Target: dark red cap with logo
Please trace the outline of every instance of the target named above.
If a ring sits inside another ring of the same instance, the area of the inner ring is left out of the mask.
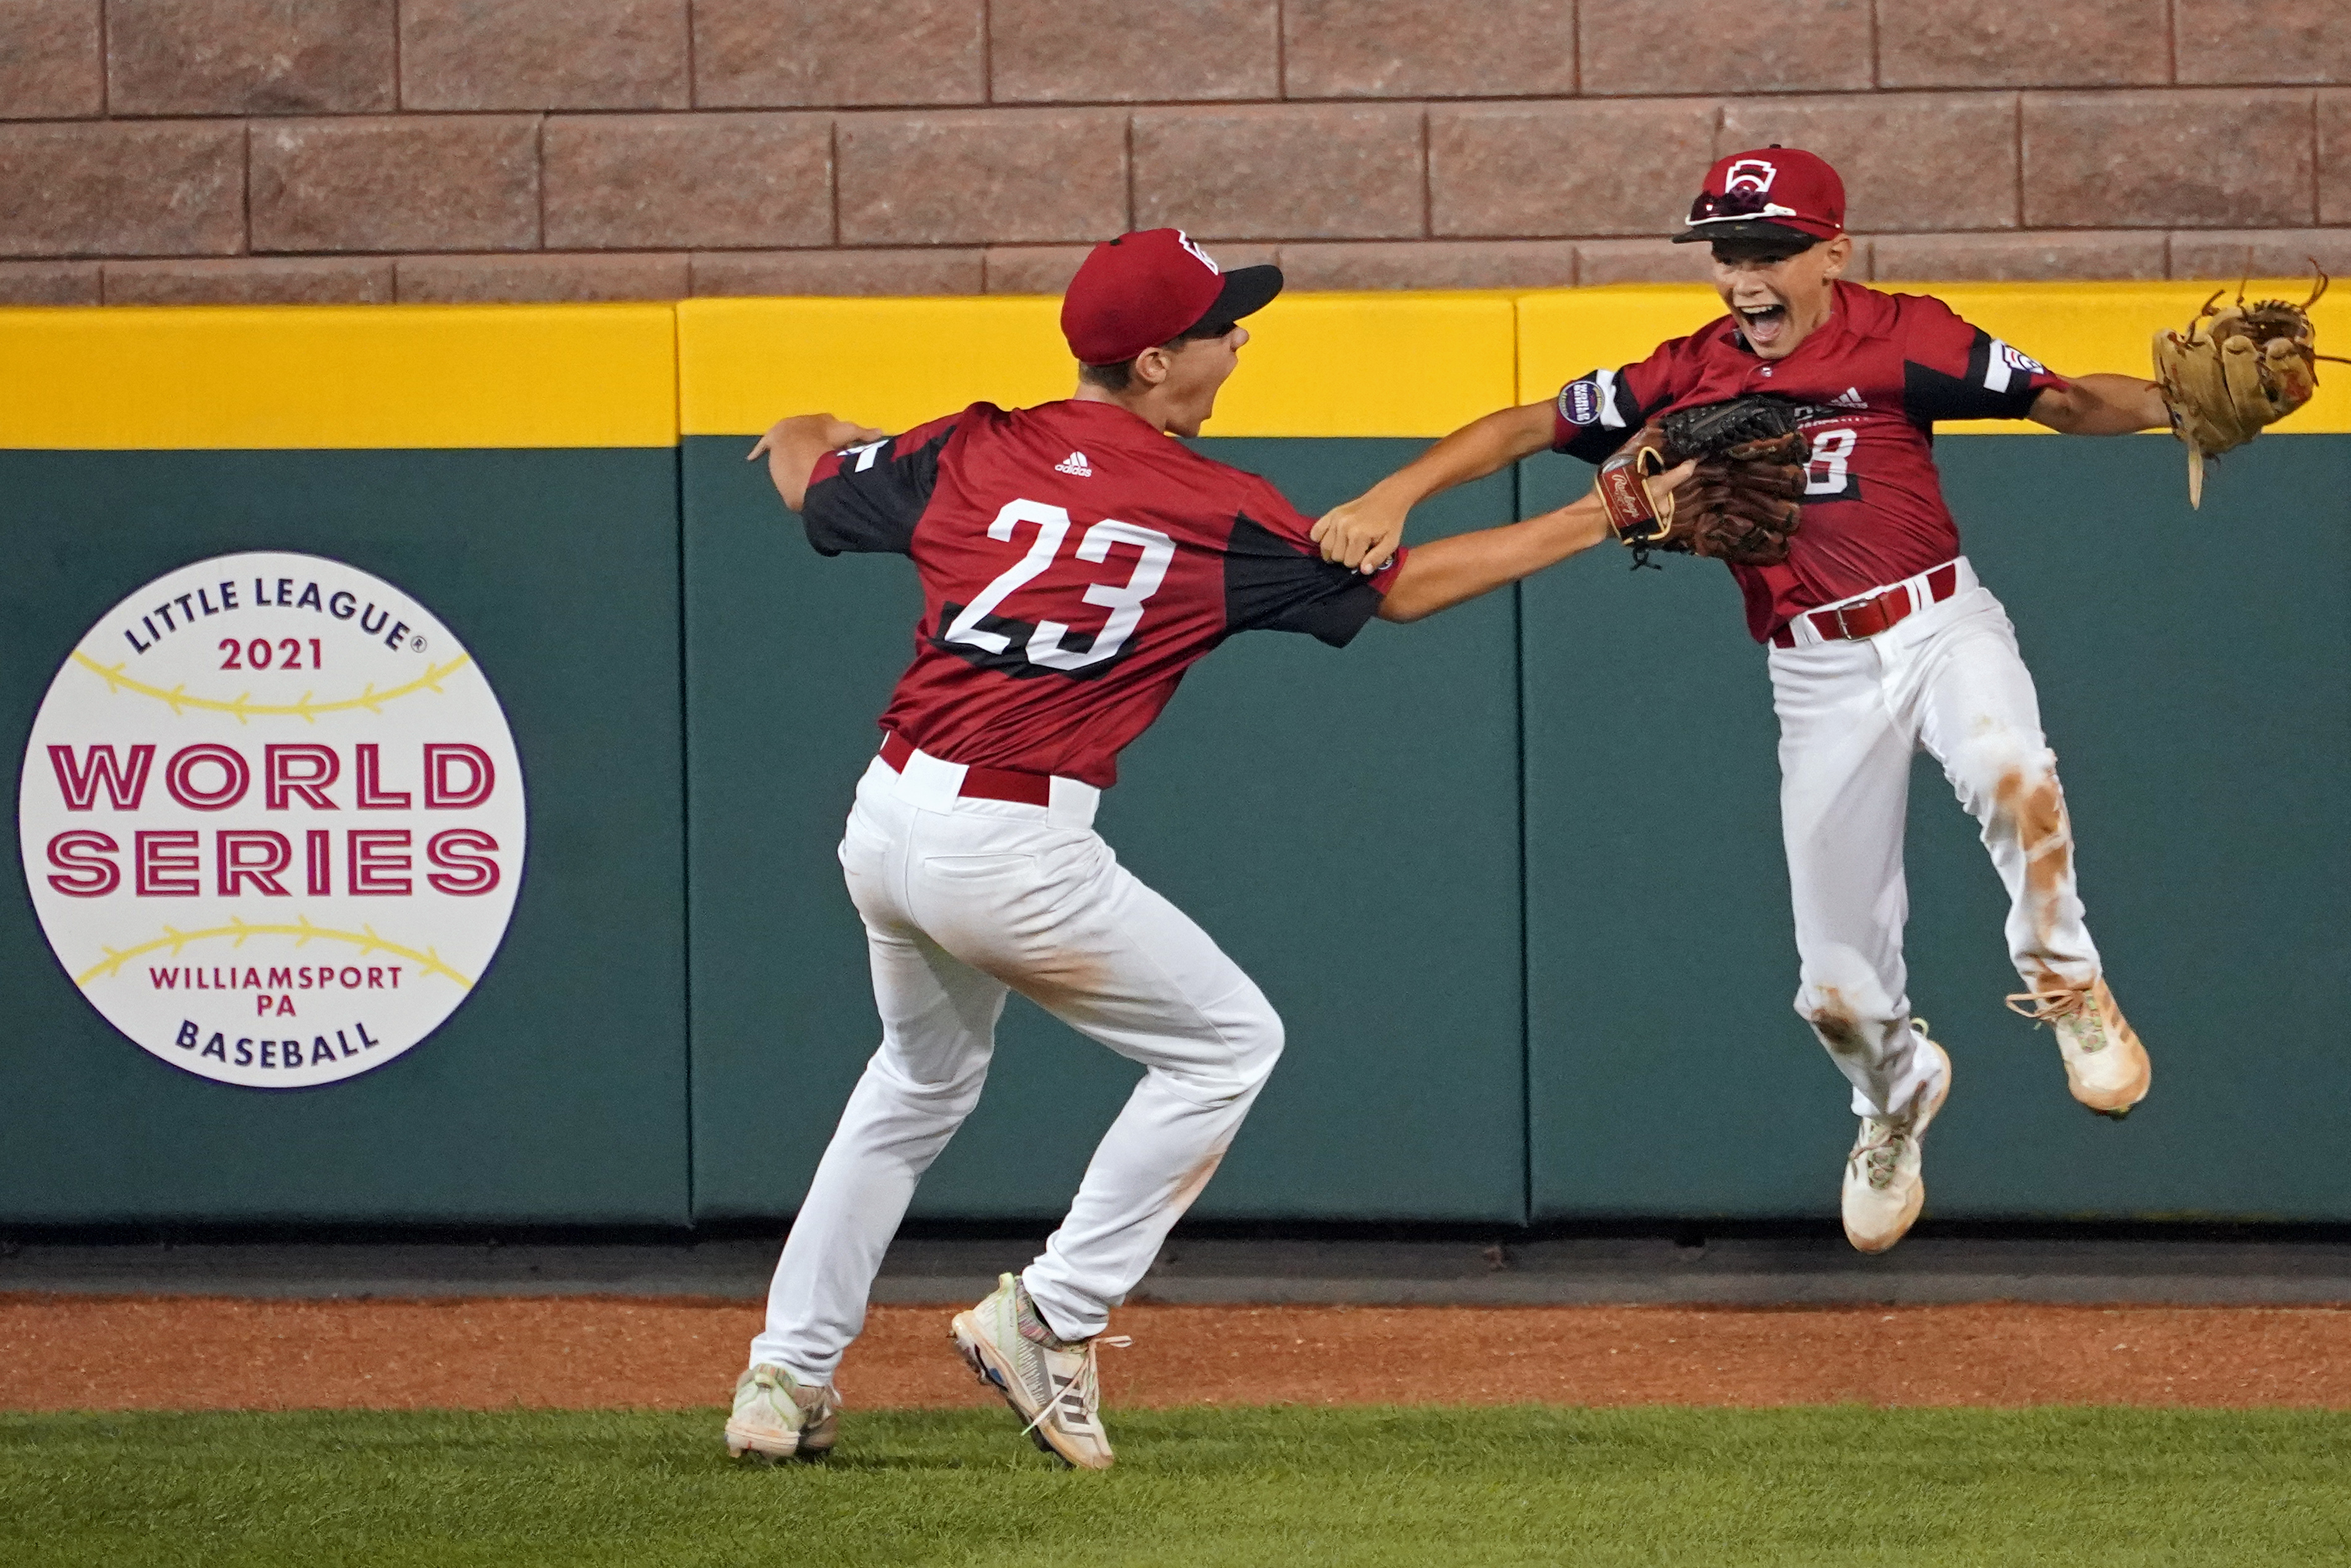
[[[1172,341],[1190,329],[1205,323],[1230,323],[1264,307],[1280,291],[1284,277],[1276,266],[1257,266],[1223,273],[1207,253],[1176,228],[1128,233],[1094,247],[1070,284],[1061,305],[1061,325],[1071,350],[1082,365],[1111,365],[1132,360],[1146,349]]]
[[[1702,191],[1691,207],[1687,230],[1673,236],[1675,244],[1727,240],[1793,241],[1799,250],[1844,232],[1845,196],[1841,178],[1825,161],[1808,152],[1775,146],[1731,154],[1714,162]]]

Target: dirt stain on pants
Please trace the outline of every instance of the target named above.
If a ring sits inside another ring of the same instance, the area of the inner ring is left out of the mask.
[[[2053,769],[2017,768],[2002,772],[1994,789],[1994,814],[2014,833],[2023,862],[2025,900],[2038,946],[2045,950],[2054,945],[2060,902],[2073,894],[2073,841],[2061,786]],[[2062,988],[2065,983],[2043,964],[2027,980],[2037,988]]]

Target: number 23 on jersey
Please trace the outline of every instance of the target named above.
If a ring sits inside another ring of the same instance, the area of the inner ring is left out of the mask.
[[[1175,541],[1159,531],[1108,517],[1087,527],[1073,553],[1077,562],[1108,564],[1113,546],[1130,545],[1139,553],[1125,581],[1094,581],[1084,591],[1084,602],[1108,610],[1108,616],[1083,648],[1064,645],[1073,629],[1067,623],[1048,619],[1036,620],[1023,651],[1029,663],[1049,669],[1077,672],[1113,658],[1134,634],[1144,615],[1144,605],[1161,587],[1176,552]],[[997,576],[957,613],[940,636],[943,643],[964,644],[1000,657],[1010,651],[1013,638],[982,625],[992,618],[1014,619],[1007,601],[1053,567],[1073,527],[1070,512],[1060,506],[1023,498],[1006,503],[987,530],[989,538],[1015,544],[1023,524],[1038,530],[1025,553]]]

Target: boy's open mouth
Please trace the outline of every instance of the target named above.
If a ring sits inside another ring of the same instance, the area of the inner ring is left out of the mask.
[[[1743,332],[1751,345],[1761,348],[1770,346],[1778,340],[1789,322],[1786,306],[1775,302],[1761,306],[1742,306],[1735,308]]]

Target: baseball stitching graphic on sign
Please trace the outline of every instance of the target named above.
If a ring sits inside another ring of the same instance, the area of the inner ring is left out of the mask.
[[[247,1087],[290,1088],[330,1083],[380,1065],[427,1038],[466,998],[502,942],[523,873],[527,818],[520,765],[504,714],[484,674],[444,625],[404,592],[345,563],[288,552],[247,552],[190,564],[130,595],[97,622],[58,669],[35,723],[19,779],[20,845],[28,892],[61,967],[101,1015],[152,1055],[206,1078]]]

